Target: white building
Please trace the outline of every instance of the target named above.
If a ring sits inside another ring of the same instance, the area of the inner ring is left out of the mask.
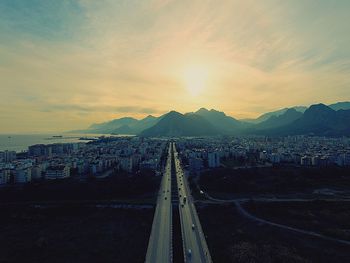
[[[6,169],[2,169],[1,171],[0,169],[0,185],[7,184],[9,182],[10,178],[10,170]]]
[[[156,170],[158,165],[158,160],[156,159],[152,159],[148,160],[144,160],[144,161],[140,163],[140,169],[147,169]]]
[[[263,150],[265,151],[260,152],[259,157],[260,160],[265,161],[266,161],[268,154],[267,156],[267,151]]]
[[[16,152],[14,151],[5,151],[3,154],[3,158],[5,163],[8,163],[13,161],[16,160]]]
[[[279,154],[277,153],[272,153],[270,156],[270,162],[276,164],[276,163],[280,163],[281,159]]]
[[[219,167],[220,165],[220,156],[218,152],[212,152],[208,153],[208,167],[212,168]]]
[[[320,161],[320,157],[318,156],[314,156],[311,158],[311,162],[312,166],[319,166]]]
[[[47,168],[46,173],[46,179],[61,179],[70,177],[70,167],[66,165],[59,165],[57,166],[51,166]]]
[[[91,173],[95,175],[102,172],[103,170],[103,164],[102,160],[94,160],[91,164]]]
[[[308,156],[303,156],[301,159],[300,164],[303,166],[310,166],[312,162],[311,163],[311,158]]]
[[[34,165],[32,168],[32,179],[40,179],[42,176],[43,169],[42,165]]]
[[[130,172],[132,172],[133,165],[133,161],[131,156],[126,156],[124,157],[120,157],[119,162],[120,160],[120,168],[125,171]]]
[[[19,167],[15,169],[14,174],[15,183],[27,183],[31,181],[31,168],[29,167],[24,168],[20,167]]]

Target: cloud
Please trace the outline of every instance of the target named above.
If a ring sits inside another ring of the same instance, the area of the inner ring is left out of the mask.
[[[89,113],[93,112],[118,113],[126,113],[149,114],[156,114],[163,113],[164,111],[154,108],[147,108],[136,106],[85,106],[69,104],[62,104],[60,105],[46,105],[45,107],[41,107],[40,111],[45,112],[55,112],[59,111],[68,112],[76,112]]]
[[[202,107],[221,109],[233,115],[250,117],[260,115],[264,110],[294,105],[350,99],[350,36],[348,32],[350,1],[311,1],[275,0],[253,1],[225,0],[218,2],[206,0],[181,1],[161,0],[138,1],[134,0],[103,0],[99,1],[83,0],[50,1],[40,0],[2,0],[0,4],[0,75],[1,81],[0,112],[17,122],[8,122],[9,118],[1,118],[2,129],[30,129],[31,121],[40,129],[45,130],[45,123],[52,125],[52,129],[72,125],[77,128],[126,114],[138,117],[148,114],[160,114],[170,109],[186,112]],[[206,88],[194,99],[184,85],[183,74],[186,67],[197,65],[208,68]]]

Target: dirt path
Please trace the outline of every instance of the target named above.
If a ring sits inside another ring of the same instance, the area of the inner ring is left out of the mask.
[[[296,228],[281,224],[272,222],[258,217],[250,213],[242,207],[241,203],[250,200],[259,201],[263,201],[267,202],[271,201],[275,202],[279,201],[286,202],[290,201],[305,202],[318,200],[320,199],[269,199],[265,198],[249,199],[241,199],[225,200],[213,198],[206,193],[205,195],[211,202],[211,203],[215,202],[222,203],[234,203],[238,212],[243,216],[251,220],[261,224],[265,224],[283,229],[289,231],[291,231],[310,236],[323,239],[329,241],[347,245],[350,245],[350,241],[329,237],[315,232]],[[349,198],[344,200],[330,200],[333,201],[349,201]],[[329,199],[324,201],[330,201]]]

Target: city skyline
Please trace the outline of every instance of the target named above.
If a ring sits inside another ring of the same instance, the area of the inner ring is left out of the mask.
[[[188,3],[181,1],[105,1],[97,3],[93,1],[5,1],[0,2],[0,31],[1,35],[0,54],[0,75],[2,82],[0,104],[1,133],[62,131],[84,128],[91,124],[126,116],[141,118],[150,114],[159,116],[173,109],[180,112],[190,112],[202,107],[218,109],[236,118],[254,118],[266,112],[286,107],[323,103],[327,104],[350,100],[349,88],[350,78],[350,38],[348,31],[350,2],[346,1],[331,2],[327,1],[222,1],[219,5],[213,1],[192,1]]]

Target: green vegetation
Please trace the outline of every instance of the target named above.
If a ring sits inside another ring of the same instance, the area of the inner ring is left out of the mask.
[[[349,246],[322,240],[262,224],[249,220],[239,214],[234,205],[216,205],[197,206],[197,209],[206,238],[213,261],[222,263],[231,262],[243,263],[250,262],[258,262],[262,263],[279,262],[348,262],[349,256]]]
[[[154,212],[153,208],[133,209],[109,208],[98,208],[93,205],[74,205],[70,205],[35,208],[30,206],[1,206],[2,211],[0,219],[0,245],[1,249],[0,262],[48,262],[52,263],[65,262],[87,263],[92,262],[143,262],[145,258]]]
[[[251,196],[264,194],[265,195],[278,194],[283,195],[283,194],[312,193],[316,190],[325,188],[340,191],[346,194],[350,188],[350,168],[331,167],[325,168],[307,168],[285,167],[267,167],[265,168],[235,169],[224,168],[216,169],[208,171],[201,175],[199,182],[200,187],[211,194],[215,194],[219,193],[223,194],[242,195]]]
[[[0,203],[16,202],[43,201],[65,201],[100,200],[120,201],[127,200],[135,203],[139,202],[144,203],[146,199],[151,203],[155,203],[156,194],[159,188],[161,177],[154,176],[154,173],[142,173],[137,175],[121,174],[117,176],[113,176],[102,179],[91,178],[85,181],[80,181],[74,178],[69,178],[65,180],[60,180],[35,182],[21,186],[13,186],[0,189]]]
[[[245,203],[244,207],[251,213],[256,216],[276,223],[283,224],[306,230],[310,230],[327,236],[350,241],[350,202],[332,201],[293,202],[272,202],[268,203],[262,202],[251,202]]]

